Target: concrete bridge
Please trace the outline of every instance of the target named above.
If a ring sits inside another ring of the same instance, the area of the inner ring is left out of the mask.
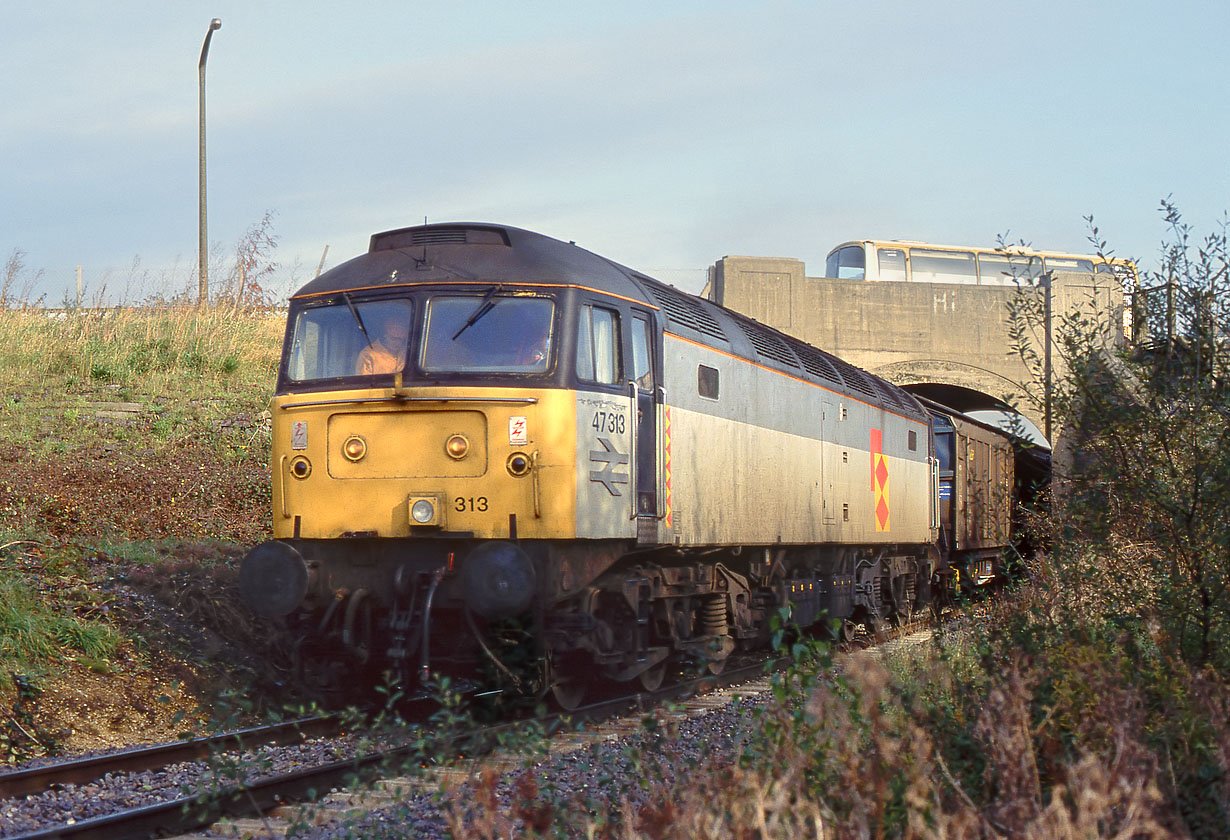
[[[851,280],[806,276],[804,263],[796,259],[726,256],[710,268],[710,280],[703,294],[709,299],[797,337],[903,387],[963,411],[1016,409],[1040,430],[1046,426],[1040,399],[1026,399],[1027,391],[1039,398],[1041,390],[1012,346],[1009,333],[1009,303],[1018,293],[1016,286]],[[1112,274],[1056,273],[1052,275],[1052,324],[1059,324],[1065,315],[1079,311],[1096,317],[1121,344],[1124,296],[1121,282]],[[1064,373],[1059,353],[1052,353],[1055,376]],[[1035,336],[1038,355],[1042,357],[1044,336]],[[1040,288],[1029,293],[1042,296]]]

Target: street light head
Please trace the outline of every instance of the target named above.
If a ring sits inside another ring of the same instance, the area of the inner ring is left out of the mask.
[[[210,28],[212,30],[216,30],[220,29],[222,25],[222,21],[218,18],[211,19]]]

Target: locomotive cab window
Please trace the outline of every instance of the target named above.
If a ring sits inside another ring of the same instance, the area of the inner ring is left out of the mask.
[[[411,300],[391,299],[360,301],[345,296],[322,305],[304,309],[297,315],[287,358],[287,375],[292,380],[300,382],[362,375],[367,376],[394,373],[404,369],[413,308]]]
[[[632,355],[633,367],[632,376],[641,390],[651,390],[654,385],[650,347],[651,347],[652,329],[648,320],[644,316],[634,314],[632,325]]]
[[[494,294],[494,287],[483,295],[438,295],[428,302],[420,364],[425,372],[435,373],[478,372],[505,373],[543,373],[547,371],[551,348],[554,303],[547,297],[509,296]]]
[[[717,369],[703,365],[698,365],[698,393],[701,397],[714,400],[718,400],[720,388],[719,372]]]
[[[602,384],[618,384],[620,380],[620,327],[618,312],[595,306],[585,305],[580,308],[580,320],[578,327],[576,362],[577,377],[581,379]]]

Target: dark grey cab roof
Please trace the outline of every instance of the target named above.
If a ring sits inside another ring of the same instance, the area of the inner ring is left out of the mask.
[[[647,296],[631,277],[632,271],[571,243],[514,227],[477,223],[449,223],[410,227],[373,234],[368,252],[321,274],[292,295],[296,299],[339,292],[423,283],[555,283],[592,286],[610,293],[645,301]]]

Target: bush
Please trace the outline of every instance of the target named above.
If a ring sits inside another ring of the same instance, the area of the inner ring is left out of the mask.
[[[1117,558],[1144,614],[1160,622],[1168,651],[1197,667],[1212,666],[1223,678],[1230,675],[1230,322],[1230,267],[1225,224],[1196,246],[1175,205],[1165,200],[1161,207],[1169,229],[1159,270],[1130,287],[1134,340],[1117,349],[1106,342],[1106,326],[1079,312],[1052,327],[1066,372],[1053,385],[1051,395],[1060,430],[1056,453],[1069,453],[1053,502],[1050,538],[1059,549],[1055,561],[1080,564],[1081,539],[1103,547],[1098,556]],[[1043,333],[1039,310],[1027,294],[1012,313],[1019,350],[1028,362],[1038,356],[1024,336]],[[1043,381],[1037,365],[1034,398],[1040,398]],[[1102,255],[1106,251],[1094,226],[1092,239]]]

